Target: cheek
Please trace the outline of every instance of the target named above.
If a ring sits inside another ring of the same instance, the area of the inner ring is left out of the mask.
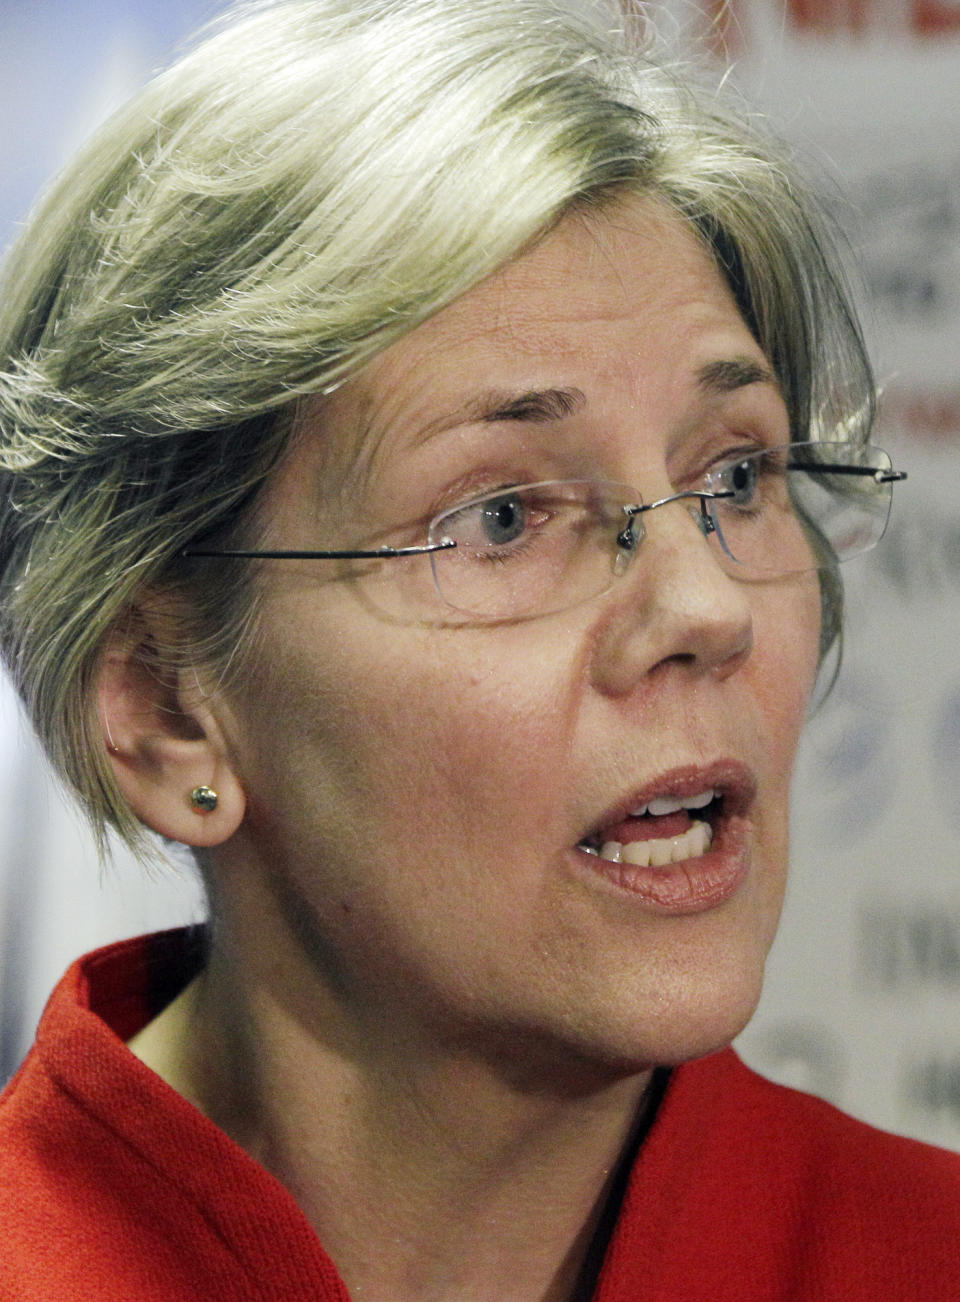
[[[557,764],[570,753],[573,710],[570,672],[561,643],[552,650],[476,630],[367,629],[329,623],[312,638],[298,632],[281,639],[265,638],[245,694],[242,761],[255,802],[273,828],[299,826],[314,844],[336,842],[343,856],[351,839],[369,854],[377,841],[393,846],[450,847],[508,834],[528,835],[544,823]],[[275,622],[294,630],[307,627],[291,615]]]
[[[525,838],[546,830],[552,813],[548,795],[557,776],[557,766],[571,753],[573,708],[562,667],[517,653],[508,656],[473,632],[443,640],[445,648],[433,663],[420,662],[414,679],[409,679],[401,702],[379,693],[373,705],[379,718],[383,750],[407,767],[412,799],[399,803],[389,800],[391,823],[426,831],[428,842],[465,846],[495,839],[502,845],[504,836]],[[349,744],[366,748],[366,738],[355,735]],[[369,703],[370,684],[360,685]]]
[[[796,747],[806,718],[819,663],[820,597],[816,575],[803,575],[772,592],[755,617],[755,644],[752,670],[753,688],[759,704],[759,721],[763,730],[770,780],[780,789],[782,798],[786,802]]]

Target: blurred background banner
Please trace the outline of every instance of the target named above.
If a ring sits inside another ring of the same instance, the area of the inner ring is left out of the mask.
[[[674,43],[703,42],[732,67],[733,82],[791,141],[847,236],[854,279],[884,394],[877,439],[911,475],[896,491],[892,527],[879,551],[847,567],[848,629],[843,667],[834,692],[811,718],[798,766],[792,874],[783,927],[772,954],[765,1000],[739,1045],[747,1060],[774,1077],[812,1090],[876,1124],[960,1149],[960,357],[960,0],[664,0],[644,6]],[[148,877],[121,850],[102,872],[81,822],[52,782],[7,684],[0,679],[0,1078],[10,1073],[26,1050],[45,996],[70,959],[102,942],[204,916],[202,894],[189,866]],[[38,190],[85,136],[221,5],[211,0],[4,0],[0,20],[0,244],[8,245]]]

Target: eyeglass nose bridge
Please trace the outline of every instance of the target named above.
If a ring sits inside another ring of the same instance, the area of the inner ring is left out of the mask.
[[[647,504],[640,502],[622,507],[627,522],[617,534],[617,572],[622,573],[646,535],[646,529],[641,516],[671,502],[694,499],[699,501],[700,513],[694,517],[704,537],[716,532],[722,541],[717,520],[710,510],[708,502],[736,497],[735,490],[685,490]]]

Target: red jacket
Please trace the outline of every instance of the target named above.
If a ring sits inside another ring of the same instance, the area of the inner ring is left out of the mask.
[[[199,961],[186,932],[177,932],[112,946],[74,964],[50,999],[32,1052],[0,1101],[0,1298],[20,1302],[237,1302],[242,1299],[349,1302],[337,1271],[287,1190],[129,1052],[123,1043],[193,974]],[[763,1081],[728,1051],[676,1069],[635,1164],[594,1302],[953,1302],[960,1298],[960,1156],[874,1131],[820,1101]]]

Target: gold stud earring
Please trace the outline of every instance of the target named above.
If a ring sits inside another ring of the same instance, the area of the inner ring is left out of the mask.
[[[195,812],[202,814],[211,813],[217,808],[219,798],[217,793],[207,785],[199,785],[192,790],[189,797],[190,803]]]

